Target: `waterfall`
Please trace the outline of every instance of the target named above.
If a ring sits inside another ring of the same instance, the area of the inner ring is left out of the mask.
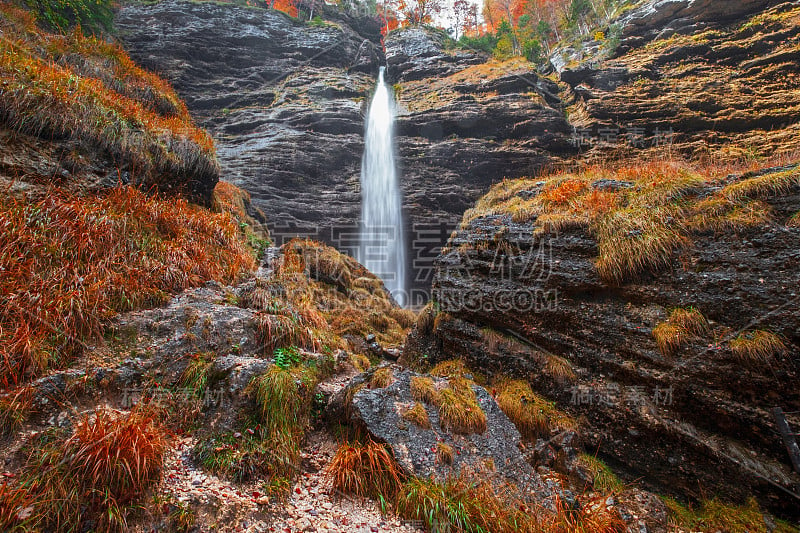
[[[376,89],[367,115],[365,135],[365,149],[362,160],[361,177],[362,206],[359,251],[359,260],[367,268],[382,279],[389,290],[400,305],[406,305],[405,268],[405,249],[403,229],[401,194],[395,160],[393,126],[394,128],[395,106],[391,92],[384,80],[385,67],[381,67]]]

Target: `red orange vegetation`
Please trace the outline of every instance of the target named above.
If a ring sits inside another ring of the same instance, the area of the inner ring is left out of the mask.
[[[362,496],[392,498],[397,492],[405,477],[390,451],[385,444],[369,440],[365,443],[343,443],[328,466],[326,472],[327,477],[331,480],[333,487],[346,493]]]
[[[505,181],[497,185],[465,214],[462,227],[477,217],[492,214],[506,214],[516,223],[532,222],[538,235],[570,228],[583,228],[597,238],[599,253],[595,262],[599,275],[609,282],[618,283],[632,279],[649,270],[655,270],[673,263],[676,254],[690,246],[695,235],[715,231],[744,231],[771,223],[771,207],[764,201],[800,186],[800,170],[796,164],[757,172],[749,166],[734,164],[716,167],[677,161],[653,161],[649,162],[621,162],[554,172],[542,178]],[[731,184],[728,175],[732,172],[745,172]],[[716,191],[709,195],[697,191],[716,185]],[[762,165],[769,168],[771,161],[761,161]],[[782,156],[774,162],[786,163]],[[540,194],[533,196],[529,194],[540,189]],[[544,179],[544,187],[537,183]]]
[[[7,196],[0,198],[0,224],[4,237],[0,244],[0,365],[0,382],[6,385],[65,363],[81,352],[84,342],[98,337],[108,319],[116,312],[162,303],[172,293],[213,280],[230,283],[241,273],[255,267],[255,259],[241,239],[238,227],[229,215],[211,213],[184,200],[149,196],[135,188],[121,187],[95,197],[86,197],[55,190],[37,202],[27,202]]]
[[[71,138],[102,150],[131,171],[135,181],[168,189],[180,189],[199,194],[202,183],[215,181],[218,171],[212,140],[206,132],[193,124],[185,106],[166,82],[136,66],[120,47],[92,37],[85,37],[78,31],[68,36],[51,35],[38,28],[30,13],[7,4],[0,4],[0,83],[3,87],[3,97],[0,101],[0,119],[11,129],[46,138]]]
[[[33,449],[17,485],[0,487],[0,523],[4,530],[37,530],[72,531],[93,523],[97,531],[120,531],[126,527],[126,515],[130,507],[160,476],[167,440],[153,413],[145,410],[136,410],[126,414],[97,411],[86,416],[77,424],[73,433],[66,440],[52,439]]]

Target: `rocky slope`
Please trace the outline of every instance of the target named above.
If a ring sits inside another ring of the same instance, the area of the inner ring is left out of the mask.
[[[796,412],[800,406],[796,383],[800,369],[800,316],[797,312],[800,235],[792,217],[800,207],[800,183],[796,168],[788,171],[787,188],[763,189],[757,194],[770,216],[744,222],[729,218],[713,221],[714,214],[649,218],[621,199],[608,211],[559,219],[558,210],[547,199],[573,182],[560,177],[549,183],[525,180],[495,189],[484,205],[470,213],[437,262],[434,290],[436,315],[416,330],[406,347],[407,360],[463,358],[476,369],[525,376],[543,393],[574,414],[584,415],[589,427],[583,434],[588,445],[621,471],[658,491],[694,496],[716,494],[739,500],[754,495],[771,508],[795,517],[798,482],[769,411],[776,406]],[[585,175],[588,187],[569,199],[594,211],[601,196],[630,188],[633,195],[646,196],[655,172],[651,170],[637,180],[623,181],[616,175]],[[737,188],[764,182],[787,171],[778,169],[762,175],[736,176],[683,186],[682,203],[708,202]],[[636,261],[636,271],[609,280],[609,255],[623,261],[654,240],[668,251],[662,259],[654,260],[655,248]],[[756,330],[778,334],[779,344],[749,360],[740,340],[757,338]],[[698,329],[681,329],[675,309],[698,310],[709,322],[698,318]],[[673,344],[663,345],[665,328],[674,326]],[[608,242],[607,223],[620,228],[615,240]],[[668,245],[669,231],[680,233],[680,240]],[[653,202],[647,209],[658,213],[664,208]]]
[[[620,19],[622,40],[612,59],[597,63],[591,53],[599,48],[597,43],[587,43],[585,64],[563,68],[564,58],[556,55],[556,66],[563,66],[559,77],[571,87],[563,96],[570,104],[569,115],[583,150],[600,157],[630,156],[670,149],[673,153],[706,160],[713,163],[723,160],[754,158],[798,150],[798,136],[800,81],[798,69],[800,54],[800,9],[796,2],[649,2]],[[568,54],[567,61],[577,56]]]
[[[38,26],[32,14],[9,3],[0,4],[0,43],[4,51],[0,65],[0,183],[12,191],[37,192],[55,185],[75,191],[96,191],[113,187],[119,183],[132,183],[173,193],[184,193],[199,202],[209,204],[219,173],[211,138],[194,124],[185,105],[170,86],[132,62],[122,49],[101,39],[84,37],[79,31],[66,36],[50,34]]]
[[[121,37],[133,58],[171,80],[196,118],[214,134],[224,178],[251,192],[254,206],[267,213],[274,237],[310,235],[350,251],[357,245],[357,225],[360,211],[359,180],[364,114],[380,63],[388,62],[388,79],[395,84],[400,100],[398,139],[409,239],[417,239],[410,251],[416,263],[410,282],[419,289],[429,287],[432,260],[465,209],[497,179],[527,174],[571,148],[565,140],[569,128],[559,108],[555,84],[540,79],[530,67],[520,63],[465,73],[461,80],[457,73],[487,60],[473,53],[445,51],[442,35],[418,29],[391,33],[387,38],[385,59],[380,46],[380,34],[369,20],[335,22],[320,27],[291,20],[282,13],[217,4],[170,0],[153,4],[124,4],[116,21]]]

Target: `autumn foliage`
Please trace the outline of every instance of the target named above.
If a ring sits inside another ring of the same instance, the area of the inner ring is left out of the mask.
[[[49,34],[39,27],[32,13],[3,2],[0,7],[0,84],[3,93],[0,102],[0,118],[9,129],[46,139],[72,139],[109,155],[121,167],[129,169],[134,182],[170,189],[191,189],[201,183],[215,183],[219,171],[212,140],[208,133],[194,124],[185,105],[169,85],[157,76],[138,67],[119,46],[94,37],[86,37],[77,30],[67,35]]]
[[[253,255],[241,240],[239,228],[229,214],[214,214],[185,200],[150,196],[133,187],[120,187],[100,196],[86,197],[55,189],[37,202],[27,202],[5,195],[0,200],[0,226],[4,237],[0,244],[0,364],[0,382],[7,385],[65,363],[82,351],[83,343],[99,336],[104,325],[115,312],[163,303],[170,294],[212,279],[231,282],[242,272],[255,266]]]

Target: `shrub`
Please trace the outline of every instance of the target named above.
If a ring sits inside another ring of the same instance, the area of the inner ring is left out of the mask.
[[[463,35],[459,38],[458,43],[459,46],[470,50],[480,51],[491,54],[497,45],[497,37],[486,32],[484,35],[474,36]]]

